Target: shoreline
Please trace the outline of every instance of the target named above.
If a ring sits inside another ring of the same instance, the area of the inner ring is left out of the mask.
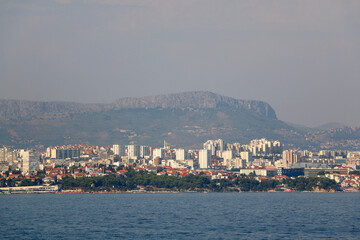
[[[153,194],[174,193],[200,193],[204,194],[213,193],[239,193],[237,194],[246,193],[359,193],[360,191],[359,190],[355,191],[242,191],[238,192],[232,191],[217,192],[211,191],[148,191],[136,190],[133,190],[129,191],[96,191],[92,192],[82,191],[70,191],[48,192],[28,192],[6,193],[0,193],[0,197],[2,195],[18,195],[39,194],[126,194],[130,193],[135,194],[144,193]]]

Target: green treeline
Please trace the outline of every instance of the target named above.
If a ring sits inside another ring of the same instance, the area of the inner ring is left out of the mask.
[[[235,185],[240,187],[241,191],[266,191],[275,189],[278,184],[279,186],[279,182],[274,180],[263,180],[260,182],[255,179],[246,177],[242,177],[235,180],[234,183]]]
[[[311,191],[315,188],[323,189],[328,191],[331,190],[335,190],[335,191],[339,190],[340,186],[335,181],[328,178],[322,177],[311,177],[309,178],[299,177],[297,178],[292,179],[290,178],[285,180],[285,183],[289,186],[287,187],[292,188],[299,191]]]
[[[333,190],[337,191],[341,188],[335,181],[324,177],[314,177],[306,178],[302,177],[286,179],[282,182],[274,180],[268,180],[264,179],[259,181],[252,177],[243,176],[238,178],[235,175],[229,176],[229,179],[212,180],[208,177],[203,175],[190,175],[182,177],[163,175],[158,175],[142,171],[137,172],[132,168],[124,175],[119,175],[111,174],[100,177],[65,178],[60,182],[54,184],[62,184],[62,189],[81,189],[85,191],[126,191],[141,188],[148,191],[166,190],[175,191],[212,191],[216,192],[231,191],[262,191],[275,190],[280,191],[285,188],[292,189],[299,191],[312,191],[315,189],[323,189],[327,191]],[[28,179],[6,179],[4,178],[0,180],[0,187],[29,186],[42,184],[42,178],[40,177],[34,182]]]
[[[282,190],[278,187],[281,183],[279,181],[271,180],[263,180],[259,181],[253,178],[249,177],[232,178],[228,179],[212,180],[207,176],[195,175],[190,174],[190,175],[182,177],[163,175],[159,176],[153,173],[148,173],[141,171],[136,173],[134,170],[130,170],[127,174],[119,176],[112,174],[101,177],[83,177],[75,179],[71,178],[64,179],[62,182],[63,189],[73,189],[80,188],[86,191],[114,191],[112,190],[124,191],[136,189],[140,186],[149,191],[164,190],[164,189],[174,191],[212,191],[216,192],[229,191],[257,191]],[[312,177],[314,178],[301,178],[289,179],[285,180],[283,183],[287,184],[289,188],[301,191],[311,191],[316,188],[328,190],[338,190],[339,188],[338,184],[333,180],[326,178]]]
[[[18,179],[20,178],[10,179],[10,178],[6,180],[7,179],[3,178],[0,181],[0,187],[8,187],[25,186],[34,186],[42,184],[42,179],[37,179],[36,181],[32,181],[29,179]]]
[[[75,179],[71,178],[64,179],[62,183],[63,189],[68,189],[81,188],[85,190],[116,190],[123,191],[136,189],[137,186],[144,186],[147,190],[160,189],[178,190],[215,189],[221,189],[207,177],[203,176],[191,175],[181,178],[174,176],[168,176],[166,175],[158,176],[152,173],[134,173],[132,170],[124,176],[117,176],[112,174],[101,177],[83,177]]]

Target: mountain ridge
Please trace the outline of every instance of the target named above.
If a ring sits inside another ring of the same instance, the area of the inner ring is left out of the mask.
[[[298,147],[309,149],[360,149],[360,128],[350,128],[323,130],[294,126],[277,119],[275,111],[270,105],[262,101],[236,99],[209,92],[199,91],[184,93],[161,95],[139,98],[121,98],[107,104],[63,102],[47,102],[16,100],[0,100],[0,144],[22,147],[43,146],[51,146],[81,143],[99,145],[125,144],[134,143],[160,147],[164,140],[171,143],[175,146],[182,147],[194,146],[207,140],[221,138],[229,142],[235,142],[246,143],[255,138],[267,138],[271,140],[279,140],[290,148]]]
[[[128,97],[120,98],[109,104],[93,103],[83,103],[56,101],[38,101],[16,100],[0,100],[0,119],[21,119],[54,118],[67,117],[69,114],[89,112],[96,112],[110,110],[116,110],[132,108],[216,108],[227,107],[246,110],[257,113],[272,119],[277,119],[275,111],[268,103],[262,101],[252,100],[242,100],[229,97],[206,91],[193,91],[180,93],[159,95],[144,97]]]
[[[263,101],[253,100],[244,100],[228,97],[222,95],[207,91],[194,91],[190,92],[185,92],[172,94],[158,95],[138,98],[130,97],[117,99],[114,103],[115,105],[115,109],[130,108],[158,108],[156,107],[165,108],[204,108],[231,107],[239,109],[245,109],[256,112],[265,116],[273,119],[277,119],[275,111],[269,104]]]

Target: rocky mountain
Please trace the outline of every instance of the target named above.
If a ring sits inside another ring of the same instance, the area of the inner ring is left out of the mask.
[[[196,109],[203,108],[220,108],[227,107],[235,109],[243,109],[258,113],[268,118],[277,119],[276,114],[274,110],[270,105],[266,103],[261,101],[247,100],[241,100],[228,97],[217,94],[211,92],[201,91],[194,92],[188,92],[176,94],[171,94],[154,96],[139,98],[122,98],[115,101],[112,105],[112,109],[137,108],[192,108]]]
[[[14,100],[0,100],[0,119],[7,120],[19,120],[42,119],[52,119],[56,118],[67,117],[71,114],[77,114],[87,112],[93,112],[100,111],[105,108],[106,108],[106,104],[87,104],[67,102],[40,102],[36,101]]]
[[[42,102],[11,100],[0,100],[0,145],[12,145],[18,147],[31,147],[36,145],[49,146],[84,143],[88,144],[109,145],[116,143],[125,144],[134,143],[155,146],[161,146],[164,139],[175,147],[200,147],[203,142],[209,139],[221,138],[229,142],[248,143],[251,139],[264,137],[273,140],[279,140],[289,147],[320,148],[330,149],[339,146],[343,148],[347,146],[360,148],[360,129],[332,130],[322,130],[303,128],[292,126],[277,119],[274,109],[267,103],[260,101],[241,100],[228,97],[209,92],[198,91],[175,94],[162,95],[139,98],[121,98],[109,104],[89,104],[65,102]]]
[[[141,108],[146,109],[158,108],[181,109],[222,108],[227,107],[235,109],[245,109],[272,119],[276,119],[276,114],[272,107],[267,103],[260,101],[240,100],[204,91],[198,91],[196,92],[188,92],[176,94],[171,94],[137,98],[129,97],[125,98],[121,98],[110,104],[89,104],[66,102],[44,102],[17,100],[0,100],[0,118],[5,120],[38,119],[50,119],[63,117],[67,117],[71,114],[79,114],[89,112],[97,112],[113,110]]]
[[[135,142],[141,144],[155,145],[165,140],[179,146],[188,146],[199,143],[211,138],[222,138],[234,141],[246,141],[254,137],[278,137],[285,134],[281,129],[289,129],[288,125],[278,120],[275,112],[269,104],[261,101],[240,100],[208,92],[199,91],[162,95],[139,98],[121,98],[109,104],[88,104],[65,102],[43,102],[12,100],[0,100],[0,144],[28,146],[39,144],[47,146],[52,145],[76,143],[106,144]]]

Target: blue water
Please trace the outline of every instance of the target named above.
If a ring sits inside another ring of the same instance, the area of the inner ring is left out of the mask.
[[[326,239],[360,239],[360,194],[354,193],[207,193],[146,193],[142,194],[54,194],[32,195],[0,195],[0,239]]]

